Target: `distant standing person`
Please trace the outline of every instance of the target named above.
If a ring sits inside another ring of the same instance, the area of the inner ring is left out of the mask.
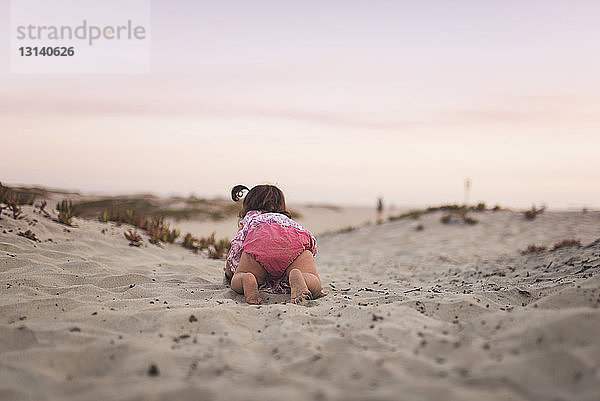
[[[377,199],[377,208],[376,206],[377,214],[377,224],[381,224],[383,221],[383,199],[380,195]]]

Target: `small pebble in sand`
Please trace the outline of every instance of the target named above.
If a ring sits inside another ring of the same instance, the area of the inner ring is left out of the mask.
[[[149,368],[147,373],[148,373],[149,376],[158,376],[160,373],[158,367],[154,364],[152,364]]]

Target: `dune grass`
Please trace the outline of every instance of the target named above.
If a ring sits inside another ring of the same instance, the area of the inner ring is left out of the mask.
[[[497,211],[502,210],[500,206],[497,205],[492,208],[488,208],[485,203],[481,202],[475,205],[468,205],[450,204],[428,207],[424,209],[414,209],[399,215],[387,217],[389,221],[393,221],[405,219],[412,219],[417,220],[422,216],[428,214],[442,211],[446,213],[441,217],[440,221],[444,224],[448,224],[457,221],[461,221],[466,224],[471,225],[477,223],[477,220],[469,216],[467,212],[474,212]]]
[[[221,259],[226,257],[230,247],[230,243],[228,239],[224,238],[217,241],[215,238],[215,233],[212,233],[209,237],[195,238],[191,233],[187,233],[184,237],[182,244],[183,248],[192,250],[195,254],[203,250],[207,250],[209,258],[216,259]]]
[[[148,216],[155,216],[159,215],[175,221],[193,219],[208,219],[216,221],[235,215],[239,212],[240,205],[218,199],[210,200],[206,199],[174,197],[163,199],[150,195],[135,195],[133,196],[113,196],[81,201],[77,202],[77,209],[81,217],[91,217],[106,215],[105,220],[113,220],[108,216],[120,216],[128,210],[132,210],[139,215]]]
[[[530,209],[523,212],[522,212],[524,216],[527,220],[534,220],[537,216],[541,214],[545,211],[545,207],[543,205],[541,208],[537,209],[535,205]]]
[[[528,245],[526,249],[518,250],[521,255],[533,254],[543,252],[547,250],[553,252],[559,249],[571,247],[582,247],[580,239],[563,239],[563,240],[556,242],[553,246],[549,248],[543,245],[538,245],[532,244]]]
[[[0,183],[0,216],[4,209],[8,209],[12,214],[12,215],[15,220],[21,218],[23,213],[21,207],[23,205],[33,205],[34,202],[37,195],[37,192],[21,188],[13,188],[5,186]]]

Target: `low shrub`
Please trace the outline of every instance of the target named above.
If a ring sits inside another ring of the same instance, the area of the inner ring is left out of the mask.
[[[196,238],[190,233],[186,233],[183,239],[182,246],[187,249],[189,249],[196,253],[202,250],[208,250],[208,257],[215,259],[220,259],[226,256],[230,247],[230,242],[226,237],[217,241],[215,238],[215,233],[213,233],[208,237]]]
[[[563,240],[558,242],[554,244],[552,248],[549,250],[554,251],[562,248],[569,247],[581,247],[581,241],[576,239],[565,239]]]
[[[218,241],[212,246],[208,248],[208,254],[209,258],[216,259],[224,259],[229,251],[229,246],[230,244],[228,239],[222,239]]]
[[[484,212],[491,209],[488,209],[485,203],[481,202],[476,205],[470,205],[448,204],[437,206],[432,206],[425,209],[414,209],[400,215],[387,217],[389,221],[399,220],[408,218],[417,220],[423,215],[440,211],[449,212],[442,217],[447,221],[443,224],[447,224],[451,222],[453,216],[457,213],[465,213],[469,211],[480,212]],[[478,222],[472,218],[468,221],[463,219],[463,215],[459,214],[466,224],[474,224]],[[495,206],[493,211],[501,210],[500,206]],[[443,217],[448,215],[450,213],[450,217]]]
[[[65,225],[72,226],[72,219],[76,214],[71,200],[63,200],[55,206],[58,212],[57,221]]]
[[[138,231],[132,231],[130,228],[128,231],[124,232],[124,235],[126,239],[130,241],[129,246],[132,246],[139,247],[142,245],[143,241],[142,237],[136,232]]]
[[[545,209],[546,208],[542,206],[540,209],[537,209],[535,205],[530,209],[523,212],[522,212],[524,216],[527,220],[534,220],[538,215],[543,213]]]
[[[36,206],[40,215],[44,215],[45,217],[49,218],[51,217],[48,211],[45,209],[47,205],[47,201],[45,200],[43,200],[40,204]]]
[[[26,230],[28,231],[16,233],[18,234],[16,235],[26,238],[35,242],[41,242],[37,237],[35,233],[34,233],[30,230]]]
[[[449,224],[453,222],[461,222],[468,225],[472,225],[477,224],[477,220],[469,216],[466,209],[460,209],[458,210],[454,210],[450,212],[445,214],[439,219],[442,224]]]
[[[530,244],[524,249],[519,251],[520,254],[523,255],[529,254],[538,253],[542,252],[546,250],[546,246],[539,246],[534,244]]]

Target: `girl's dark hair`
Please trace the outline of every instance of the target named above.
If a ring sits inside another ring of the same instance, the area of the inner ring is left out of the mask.
[[[232,200],[236,202],[244,196],[244,191],[248,191],[243,202],[243,207],[238,216],[242,219],[249,211],[258,210],[265,212],[269,212],[280,213],[285,215],[291,217],[290,213],[287,209],[283,192],[278,188],[272,185],[264,184],[266,185],[258,185],[249,190],[245,185],[237,185],[232,188],[231,193]]]

